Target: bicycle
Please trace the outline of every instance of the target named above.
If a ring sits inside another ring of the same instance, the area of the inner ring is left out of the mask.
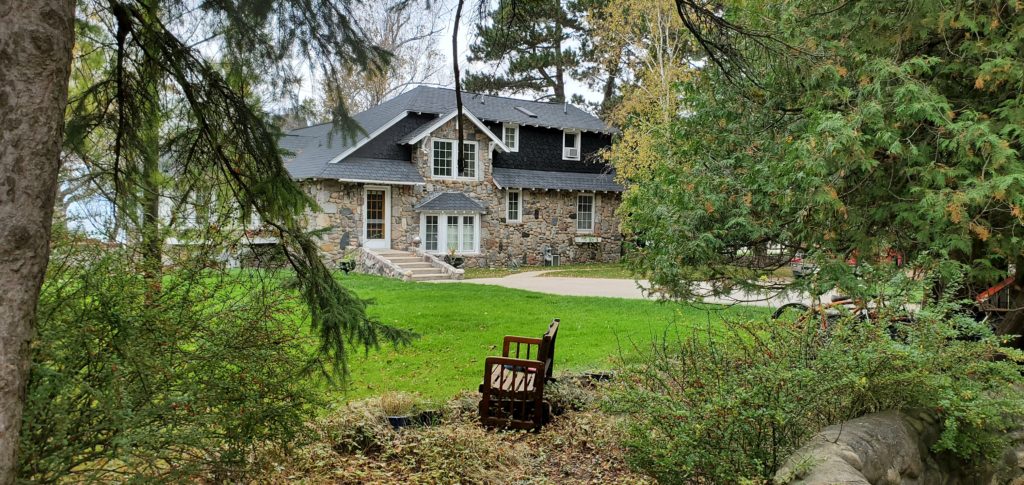
[[[813,322],[817,324],[819,332],[827,334],[836,323],[844,318],[852,317],[856,322],[876,322],[882,320],[884,304],[880,302],[860,300],[842,295],[833,295],[829,302],[810,305],[799,302],[790,302],[779,307],[772,315],[772,320],[783,320],[791,318],[800,325],[804,325]],[[888,330],[893,338],[899,338],[898,326],[892,324],[901,324],[912,323],[913,319],[906,311],[902,311],[894,318],[885,320],[888,324]]]

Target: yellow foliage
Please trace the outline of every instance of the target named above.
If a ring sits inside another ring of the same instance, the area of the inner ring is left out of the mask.
[[[974,232],[981,241],[986,241],[991,235],[990,230],[986,227],[980,224],[973,222],[971,222],[969,226],[972,232]]]
[[[949,214],[950,220],[954,223],[958,224],[962,222],[965,218],[966,214],[964,209],[962,205],[956,201],[952,201],[946,206],[946,210]]]

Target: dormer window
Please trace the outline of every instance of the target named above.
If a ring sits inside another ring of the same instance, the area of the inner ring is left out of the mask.
[[[514,123],[503,123],[503,143],[508,147],[511,152],[518,152],[519,129],[519,125]]]
[[[563,160],[580,160],[580,132],[575,131],[563,130]]]

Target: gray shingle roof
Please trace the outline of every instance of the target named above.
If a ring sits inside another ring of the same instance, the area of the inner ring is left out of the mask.
[[[433,120],[424,124],[398,140],[398,144],[410,144],[414,140],[425,134],[430,130],[435,123]]]
[[[484,206],[461,192],[437,192],[427,196],[413,207],[415,210],[420,212],[445,211],[453,212],[457,211],[482,213],[487,211]]]
[[[424,180],[415,165],[411,161],[356,158],[347,158],[340,163],[328,164],[317,177],[347,181],[362,181],[391,182],[401,184],[423,184]]]
[[[508,122],[562,129],[576,129],[595,132],[612,133],[613,129],[605,125],[601,120],[577,107],[560,103],[549,103],[463,92],[464,107],[480,119],[487,121]],[[421,86],[404,94],[416,93],[409,100],[407,109],[414,112],[447,113],[456,107],[455,91],[451,89]],[[531,117],[516,107],[521,107],[537,116]]]
[[[493,178],[496,184],[501,188],[596,191],[611,192],[622,192],[625,188],[614,180],[614,174],[606,173],[600,174],[542,171],[502,168],[494,167],[493,172]]]
[[[290,153],[284,155],[285,165],[292,177],[297,179],[314,178],[335,178],[329,174],[338,169],[330,166],[347,163],[348,158],[334,165],[329,162],[399,116],[407,112],[443,115],[452,111],[455,106],[455,91],[450,89],[420,86],[352,117],[364,132],[356,134],[354,140],[334,131],[330,123],[315,125],[291,131],[281,138],[279,146]],[[463,93],[464,108],[481,120],[499,122],[508,122],[546,127],[609,133],[614,131],[597,118],[574,106],[468,93]],[[526,108],[526,112],[535,113],[535,118],[516,108]]]

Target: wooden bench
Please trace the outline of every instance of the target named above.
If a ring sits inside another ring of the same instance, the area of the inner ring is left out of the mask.
[[[554,351],[560,320],[555,318],[541,338],[504,336],[501,357],[488,357],[485,361],[484,379],[479,389],[482,395],[479,407],[481,423],[488,427],[538,430],[551,419],[550,404],[544,400],[544,385],[552,380]]]

